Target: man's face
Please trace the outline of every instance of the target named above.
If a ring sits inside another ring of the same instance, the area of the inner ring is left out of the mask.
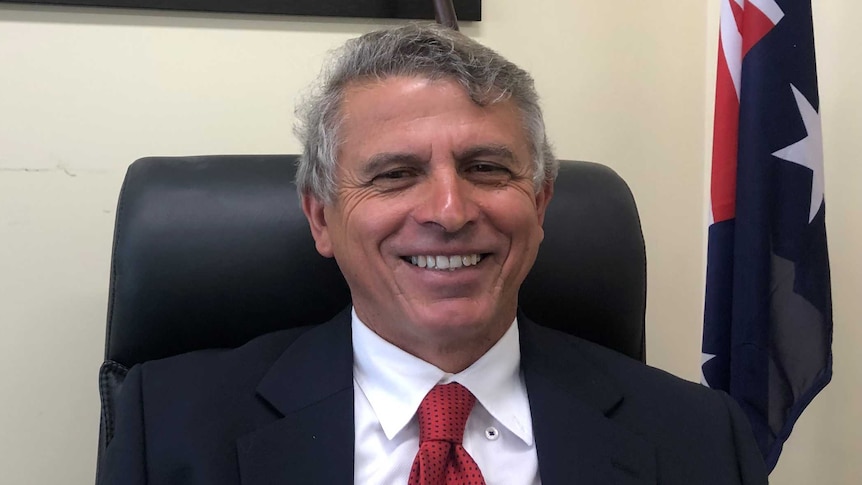
[[[489,347],[503,334],[515,317],[518,289],[532,266],[543,235],[542,221],[553,188],[548,183],[537,195],[532,184],[533,166],[519,111],[511,100],[484,107],[475,105],[456,81],[410,77],[397,77],[350,86],[343,100],[335,202],[327,205],[307,194],[302,201],[320,254],[336,258],[350,288],[355,309],[361,320],[384,339],[421,358],[429,348],[444,349],[468,342]]]

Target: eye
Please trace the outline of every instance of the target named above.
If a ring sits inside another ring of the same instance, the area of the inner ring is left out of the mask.
[[[467,177],[478,183],[495,184],[502,184],[508,182],[512,177],[512,172],[505,166],[495,163],[483,161],[476,161],[467,166],[465,170]]]
[[[484,173],[497,171],[502,170],[506,170],[503,168],[490,163],[480,162],[472,165],[472,170],[479,172],[484,172]]]
[[[371,184],[377,187],[387,190],[402,188],[406,187],[412,184],[418,175],[417,171],[409,168],[398,168],[396,169],[387,170],[376,175],[371,179]]]
[[[411,176],[410,171],[406,169],[398,169],[385,172],[376,176],[375,179],[394,180],[398,179],[402,179]]]

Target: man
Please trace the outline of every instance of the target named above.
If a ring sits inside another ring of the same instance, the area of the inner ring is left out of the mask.
[[[265,335],[235,350],[199,352],[136,366],[128,375],[118,403],[114,437],[106,449],[104,475],[106,484],[476,483],[501,484],[765,484],[765,471],[743,416],[727,396],[680,380],[598,346],[535,325],[517,314],[517,292],[533,263],[541,240],[544,212],[552,196],[557,165],[549,146],[530,75],[490,50],[457,33],[439,27],[414,25],[368,34],[348,43],[335,57],[320,86],[300,112],[299,136],[305,143],[296,181],[318,252],[337,261],[351,290],[352,308],[326,324]]]

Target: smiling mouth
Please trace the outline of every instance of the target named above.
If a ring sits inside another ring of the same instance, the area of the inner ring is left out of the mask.
[[[445,270],[452,271],[463,268],[477,265],[483,258],[482,254],[476,253],[472,254],[447,256],[445,255],[428,255],[410,256],[401,258],[417,267],[436,270]]]

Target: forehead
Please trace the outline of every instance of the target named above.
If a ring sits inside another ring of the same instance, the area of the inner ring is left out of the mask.
[[[457,81],[447,78],[435,80],[419,77],[402,77],[398,76],[352,84],[346,88],[341,102],[340,148],[352,152],[400,149],[405,150],[444,148],[464,150],[476,144],[507,146],[514,153],[529,158],[528,144],[520,111],[514,101],[506,99],[484,106],[475,103]]]

